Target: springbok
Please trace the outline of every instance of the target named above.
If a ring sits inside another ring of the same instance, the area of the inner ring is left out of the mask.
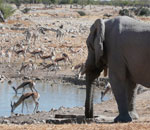
[[[101,95],[101,102],[102,102],[105,95],[111,90],[111,86],[109,82],[108,82],[105,87],[106,88],[104,92],[102,90]]]
[[[59,62],[63,61],[64,63],[65,64],[68,60],[71,65],[72,63],[72,62],[69,58],[69,57],[66,53],[62,53],[62,57],[57,57],[59,58],[54,59],[54,62],[58,64]]]
[[[27,81],[26,81],[21,84],[16,88],[14,86],[12,87],[16,94],[17,95],[18,88],[19,89],[23,88],[22,94],[25,90],[26,87],[27,89],[27,87],[31,89],[32,92],[34,92],[33,89],[37,92],[38,92],[35,88],[35,82],[31,80]]]
[[[85,74],[85,65],[86,64],[82,63],[80,64],[79,64],[72,68],[72,70],[76,70],[75,69],[79,70],[77,74],[77,78],[80,79],[82,78],[80,77],[86,77],[84,76]]]
[[[21,49],[19,50],[14,50],[14,51],[17,55],[19,57],[21,53],[23,55],[24,59],[25,62],[26,52],[26,50],[25,49]]]
[[[22,109],[21,111],[23,114],[24,102],[26,105],[28,111],[27,101],[26,103],[25,100],[30,98],[30,96],[33,100],[35,104],[35,108],[34,108],[33,112],[37,111],[38,109],[39,104],[38,101],[40,97],[40,94],[36,92],[32,92],[28,93],[25,93],[20,97],[18,101],[13,103],[11,101],[11,113],[13,113],[16,108],[22,103]]]
[[[35,59],[35,63],[38,55],[39,57],[39,55],[44,53],[43,52],[41,49],[36,49],[38,50],[34,50],[32,51],[28,50],[31,55],[34,55]]]
[[[46,59],[50,59],[52,62],[53,57],[54,59],[55,53],[53,52],[49,55],[45,55],[41,54],[43,55],[39,54],[40,58],[44,60],[44,64]]]

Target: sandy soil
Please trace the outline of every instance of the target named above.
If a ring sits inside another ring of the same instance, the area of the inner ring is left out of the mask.
[[[117,16],[120,8],[118,6],[117,8],[109,6],[92,6],[91,10],[88,6],[84,9],[70,9],[69,6],[61,8],[49,9],[45,9],[43,5],[29,5],[31,9],[29,13],[24,14],[19,10],[16,11],[14,15],[8,18],[6,22],[0,24],[1,35],[0,40],[1,49],[0,50],[1,57],[0,62],[0,74],[5,76],[6,80],[10,81],[18,78],[22,80],[27,78],[37,80],[56,80],[62,83],[69,83],[73,85],[84,85],[86,81],[76,79],[75,76],[78,70],[71,70],[74,66],[85,62],[87,55],[87,50],[85,42],[87,37],[89,33],[89,29],[94,20],[98,18],[109,18],[103,15],[105,14],[109,14],[113,17]],[[48,112],[41,111],[35,114],[27,115],[15,115],[8,117],[0,117],[0,129],[17,129],[15,130],[24,129],[57,129],[66,129],[64,130],[71,129],[120,129],[148,129],[150,126],[149,122],[150,120],[150,112],[149,99],[150,91],[148,90],[137,96],[137,103],[136,107],[139,114],[140,118],[132,123],[126,124],[112,124],[114,117],[117,116],[118,112],[115,100],[113,99],[109,101],[94,105],[94,111],[95,119],[84,119],[84,107],[66,108],[61,107],[60,109],[56,110],[53,109]],[[44,56],[47,55],[51,55],[52,52],[55,52],[55,59],[61,58],[63,53],[67,54],[71,62],[67,59],[66,62],[59,62],[58,65],[60,69],[56,69],[56,73],[54,72],[55,68],[48,67],[50,68],[43,69],[46,65],[51,64],[51,60],[44,60],[40,58],[39,54],[34,54],[30,52],[42,51]],[[27,36],[25,32],[28,28],[32,34],[38,35],[38,39],[34,42],[32,38],[30,42],[25,40]],[[28,67],[23,71],[19,72],[23,62],[23,64],[28,64]],[[80,16],[76,11],[84,11],[86,14],[86,16]],[[57,38],[56,30],[60,30],[63,36]],[[140,17],[139,19],[146,21],[149,21],[150,17]],[[24,50],[24,53],[15,53],[20,50]],[[53,125],[56,124],[63,124],[65,123],[70,123],[67,125]],[[30,61],[32,61],[32,67],[30,67]],[[43,32],[39,31],[41,28]],[[20,8],[23,9],[24,5]],[[34,33],[38,31],[38,34]],[[1,78],[1,82],[4,80]],[[84,123],[86,124],[79,124]]]

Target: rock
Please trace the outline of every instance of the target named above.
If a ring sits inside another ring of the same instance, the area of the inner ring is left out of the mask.
[[[10,121],[6,119],[1,122],[4,124],[10,124]]]
[[[41,123],[46,123],[46,120],[42,120]]]

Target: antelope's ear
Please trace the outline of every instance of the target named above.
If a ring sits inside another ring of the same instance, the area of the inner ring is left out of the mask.
[[[94,42],[95,57],[95,63],[98,68],[99,64],[99,62],[102,55],[103,57],[103,43],[105,39],[105,24],[103,20],[99,19],[97,19],[94,24],[96,30]]]

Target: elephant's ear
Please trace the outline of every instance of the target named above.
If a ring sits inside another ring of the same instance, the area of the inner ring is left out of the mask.
[[[97,19],[94,24],[94,25],[96,29],[96,34],[94,35],[96,35],[94,40],[94,44],[95,56],[95,63],[98,68],[99,64],[99,62],[102,55],[103,57],[103,43],[105,39],[105,24],[103,20],[99,19]]]

